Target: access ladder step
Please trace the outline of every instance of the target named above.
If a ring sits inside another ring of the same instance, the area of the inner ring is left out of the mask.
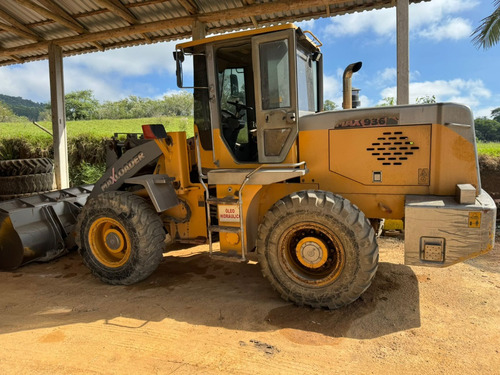
[[[232,262],[241,263],[245,263],[249,260],[242,258],[241,254],[235,253],[236,252],[231,253],[227,253],[218,251],[219,252],[214,252],[211,254],[211,258],[217,260],[222,260]]]
[[[239,202],[240,201],[236,198],[230,197],[221,198],[211,197],[207,199],[207,203],[212,204],[238,204]]]
[[[209,231],[214,232],[223,232],[240,233],[240,227],[221,226],[216,225],[212,225],[208,227]]]

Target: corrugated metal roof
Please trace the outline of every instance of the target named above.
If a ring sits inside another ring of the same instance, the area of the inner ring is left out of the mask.
[[[149,43],[183,39],[191,36],[193,22],[198,21],[205,23],[208,34],[219,33],[280,24],[394,6],[395,0],[303,0],[297,1],[287,0],[136,0],[3,0],[0,3],[0,66],[14,64],[47,58],[48,43],[54,43],[60,45],[65,56]],[[414,3],[428,0],[409,0]]]

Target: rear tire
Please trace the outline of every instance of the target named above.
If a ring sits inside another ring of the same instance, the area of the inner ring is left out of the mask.
[[[316,308],[323,307],[332,309],[344,306],[354,301],[369,287],[376,272],[378,264],[378,247],[373,228],[362,212],[348,200],[328,192],[318,191],[302,191],[290,195],[277,202],[266,214],[258,230],[257,251],[259,261],[264,275],[285,300],[289,300],[299,305],[308,305]]]
[[[90,269],[92,273],[106,283],[128,285],[143,280],[152,274],[158,266],[162,259],[165,246],[165,233],[162,222],[159,216],[148,202],[142,198],[127,192],[108,192],[103,193],[87,202],[79,215],[76,227],[76,242],[85,265]]]
[[[53,182],[53,173],[42,173],[40,174],[36,174],[13,176],[0,177],[0,195],[18,195],[30,193],[41,192],[52,190]]]
[[[4,160],[0,160],[0,176],[15,176],[35,174],[52,173],[53,169],[53,163],[51,159],[47,158],[34,158],[30,159],[24,159]]]

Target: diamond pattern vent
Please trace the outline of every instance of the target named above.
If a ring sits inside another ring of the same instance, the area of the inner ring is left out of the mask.
[[[400,131],[395,131],[393,132],[384,132],[381,137],[378,137],[376,142],[371,143],[371,146],[365,149],[369,152],[379,161],[385,166],[391,166],[389,165],[399,166],[401,165],[416,152],[419,148],[418,146]]]

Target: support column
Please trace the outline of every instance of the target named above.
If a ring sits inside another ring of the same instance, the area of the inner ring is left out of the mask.
[[[396,9],[397,17],[397,105],[409,104],[409,0],[397,0]]]
[[[206,24],[198,21],[197,20],[193,22],[192,29],[192,40],[196,40],[205,38],[206,36]]]
[[[50,87],[51,97],[52,123],[53,135],[54,157],[54,167],[56,183],[58,189],[69,188],[68,154],[67,151],[67,139],[64,91],[63,66],[62,51],[61,47],[54,44],[50,43],[48,48],[49,62]]]

